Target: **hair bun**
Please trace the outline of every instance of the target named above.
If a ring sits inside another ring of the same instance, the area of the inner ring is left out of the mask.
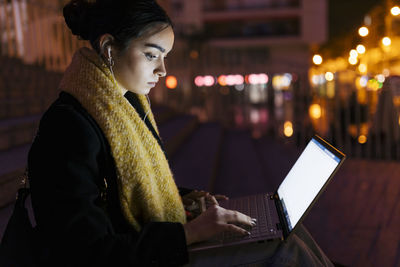
[[[83,40],[89,40],[91,31],[90,26],[91,25],[90,21],[90,12],[94,5],[96,1],[90,0],[73,0],[67,4],[63,9],[63,14],[66,23],[74,35],[80,36]]]

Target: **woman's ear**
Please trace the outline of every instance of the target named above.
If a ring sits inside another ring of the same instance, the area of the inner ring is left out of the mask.
[[[99,39],[99,54],[103,57],[101,58],[105,59],[107,63],[112,58],[113,48],[116,47],[112,44],[114,44],[114,38],[112,35],[108,34],[103,34]]]

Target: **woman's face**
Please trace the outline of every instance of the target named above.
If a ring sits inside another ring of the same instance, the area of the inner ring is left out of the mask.
[[[166,75],[165,60],[166,55],[171,51],[174,41],[174,34],[172,29],[169,25],[168,27],[153,34],[151,33],[137,39],[132,40],[128,48],[124,51],[116,54],[112,53],[113,58],[115,63],[113,69],[115,77],[118,83],[127,90],[139,94],[148,94],[151,88],[153,88],[159,80],[160,77],[164,77]]]

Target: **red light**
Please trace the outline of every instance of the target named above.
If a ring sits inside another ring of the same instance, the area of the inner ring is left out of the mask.
[[[259,83],[259,79],[257,74],[250,74],[248,78],[250,84],[257,84]]]
[[[227,85],[232,86],[236,84],[236,80],[234,75],[228,75],[226,81]]]
[[[267,84],[269,79],[267,74],[260,74],[258,75],[259,77],[259,82],[262,84]]]
[[[196,86],[200,87],[204,86],[204,78],[202,76],[198,76],[194,79],[196,80],[194,81]]]
[[[236,85],[239,85],[244,83],[244,77],[241,75],[238,74],[236,75],[235,76]]]
[[[249,75],[248,76],[248,83],[253,84],[267,84],[269,79],[267,74],[251,74]]]
[[[167,76],[166,81],[166,87],[170,89],[175,89],[177,86],[177,80],[175,76]]]
[[[204,85],[206,86],[210,86],[214,85],[215,81],[214,77],[209,75],[208,75],[204,77]]]

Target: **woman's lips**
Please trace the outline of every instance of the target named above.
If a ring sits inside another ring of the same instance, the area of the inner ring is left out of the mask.
[[[155,87],[156,86],[156,82],[148,82],[148,83],[150,86]]]

